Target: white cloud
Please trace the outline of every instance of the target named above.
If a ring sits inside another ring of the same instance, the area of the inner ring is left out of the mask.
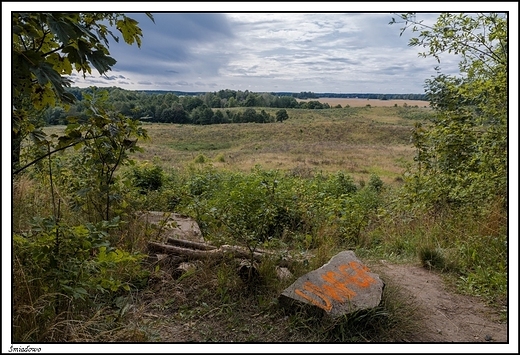
[[[124,43],[110,44],[110,53],[117,61],[112,74],[107,74],[112,80],[97,78],[83,79],[79,76],[75,77],[76,85],[85,86],[93,83],[116,84],[128,89],[149,89],[197,91],[251,87],[258,91],[287,91],[342,92],[361,91],[383,93],[423,93],[424,81],[435,74],[434,67],[439,64],[432,58],[419,58],[418,53],[422,48],[408,47],[408,40],[412,34],[410,29],[400,36],[400,25],[389,25],[392,13],[309,13],[154,13],[155,24],[143,13],[132,13],[128,15],[138,20],[144,34],[141,49]],[[444,72],[451,74],[458,73],[458,58],[443,56],[441,66]],[[433,23],[438,15],[428,13],[417,15],[427,23]],[[123,75],[123,80],[116,80],[116,75]]]

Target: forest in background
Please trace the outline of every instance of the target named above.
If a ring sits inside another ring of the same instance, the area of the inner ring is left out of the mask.
[[[128,117],[149,122],[196,124],[244,123],[249,122],[263,123],[287,120],[287,108],[316,109],[328,109],[332,106],[317,100],[326,97],[335,98],[351,98],[385,100],[405,99],[410,100],[425,100],[427,95],[411,94],[316,94],[311,92],[293,93],[257,93],[248,91],[224,90],[202,93],[171,91],[153,91],[127,90],[116,87],[103,88],[109,92],[109,101],[117,111]],[[86,120],[85,105],[83,101],[84,94],[90,94],[99,87],[79,88],[74,87],[65,89],[78,100],[67,110],[62,107],[49,107],[43,113],[42,118],[45,125],[62,125],[67,123],[67,117],[74,116],[81,120]],[[262,108],[280,108],[274,115],[269,114]],[[244,107],[242,111],[230,110],[237,107]],[[342,108],[341,103],[333,106],[333,108]]]

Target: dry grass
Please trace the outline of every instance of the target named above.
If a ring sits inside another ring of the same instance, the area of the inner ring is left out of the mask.
[[[309,314],[297,309],[290,311],[278,304],[277,297],[293,280],[282,281],[272,280],[268,283],[261,283],[252,288],[246,286],[236,273],[236,265],[230,262],[216,265],[201,265],[197,271],[184,278],[175,280],[171,275],[171,270],[164,268],[154,274],[149,286],[139,297],[139,302],[134,304],[125,317],[131,329],[140,329],[146,337],[145,341],[176,342],[184,343],[189,342],[237,342],[280,343],[398,341],[412,331],[413,317],[413,307],[403,304],[396,288],[391,285],[385,288],[383,305],[375,310],[378,314],[369,315],[363,320],[359,320],[353,327],[352,320],[335,322]],[[112,341],[129,341],[126,337],[132,334],[122,333],[114,334]],[[262,270],[261,274],[265,276],[269,271]]]
[[[413,100],[383,100],[373,99],[339,98],[317,98],[319,99],[297,100],[300,101],[318,101],[322,103],[328,103],[332,108],[338,104],[340,104],[343,108],[347,105],[354,107],[362,107],[368,105],[379,107],[388,107],[408,105],[410,106],[429,107],[430,104],[429,101]]]
[[[356,180],[367,180],[371,173],[378,174],[385,183],[392,183],[400,177],[406,164],[412,162],[414,151],[410,143],[410,131],[414,121],[400,118],[394,108],[382,108],[360,109],[353,111],[340,109],[322,110],[288,110],[290,119],[282,123],[258,124],[230,124],[203,126],[163,124],[144,124],[152,140],[141,143],[145,151],[134,156],[137,160],[151,160],[158,157],[164,168],[183,169],[194,162],[201,154],[207,157],[206,161],[216,167],[236,171],[250,171],[256,164],[266,169],[276,169],[286,171],[310,171],[333,172],[340,170],[347,172]]]

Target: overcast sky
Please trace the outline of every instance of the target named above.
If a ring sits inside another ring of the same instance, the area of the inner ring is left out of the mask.
[[[305,91],[321,92],[424,93],[424,81],[435,73],[434,67],[438,64],[434,58],[418,58],[420,48],[408,46],[411,30],[400,37],[400,25],[389,25],[390,20],[396,16],[389,13],[153,13],[155,24],[143,13],[132,13],[128,15],[137,20],[143,32],[143,39],[141,48],[123,43],[110,44],[110,53],[118,62],[106,76],[101,76],[96,72],[85,80],[80,75],[74,78],[77,86],[118,86],[129,89],[197,91],[217,91],[221,89],[248,90],[257,92],[284,91],[296,92]],[[440,64],[443,71],[450,74],[457,73],[457,58],[445,56]],[[438,15],[425,13],[418,16],[431,24]]]
[[[407,46],[412,33],[409,29],[400,37],[400,24],[388,25],[395,12],[422,11],[417,18],[431,25],[439,15],[433,11],[448,11],[453,4],[373,3],[326,2],[310,3],[150,3],[89,3],[88,11],[123,11],[138,21],[143,33],[142,48],[112,41],[109,48],[111,56],[118,60],[113,70],[101,77],[95,69],[85,80],[81,75],[74,75],[75,86],[118,86],[126,89],[145,90],[215,91],[223,89],[246,90],[258,92],[286,91],[293,92],[307,91],[345,93],[424,93],[424,82],[436,73],[434,68],[439,65],[434,58],[422,58],[417,55],[423,48]],[[79,11],[82,3],[37,3],[22,7],[30,9]],[[440,66],[444,74],[457,74],[459,57],[443,55]],[[155,23],[141,12],[153,12]]]

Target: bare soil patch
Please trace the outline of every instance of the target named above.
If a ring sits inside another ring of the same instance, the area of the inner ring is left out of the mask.
[[[382,261],[377,265],[371,267],[381,274],[382,279],[397,286],[408,303],[416,305],[415,313],[421,325],[411,337],[402,340],[412,342],[431,342],[435,343],[464,342],[489,342],[504,343],[508,342],[507,324],[500,322],[498,313],[485,305],[477,298],[455,293],[447,288],[445,283],[439,274],[416,265],[406,265],[392,264]]]

